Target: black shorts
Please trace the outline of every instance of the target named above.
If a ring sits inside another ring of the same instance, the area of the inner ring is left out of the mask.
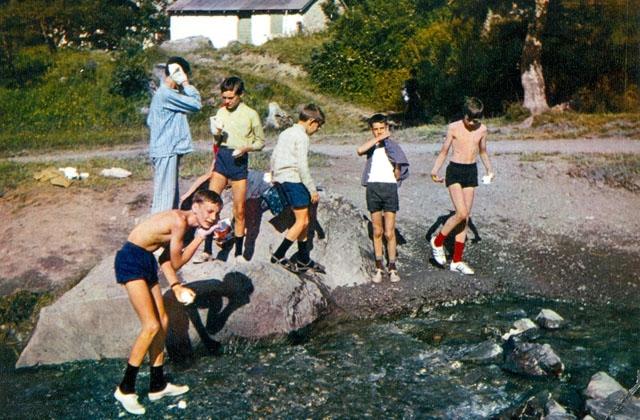
[[[447,187],[454,184],[460,184],[462,188],[474,187],[478,187],[478,172],[476,163],[468,164],[462,164],[454,162],[450,162],[446,169],[445,183]]]
[[[223,147],[221,147],[216,155],[216,158],[214,166],[214,171],[233,181],[246,179],[248,175],[248,152],[237,158],[232,156],[234,149]]]
[[[398,189],[396,183],[387,183],[371,182],[367,184],[366,191],[367,210],[372,213],[380,211],[391,212],[396,212],[399,210]]]
[[[139,246],[130,242],[126,242],[121,249],[117,252],[114,265],[117,283],[124,284],[132,280],[144,279],[150,287],[158,282],[158,264],[153,254]]]

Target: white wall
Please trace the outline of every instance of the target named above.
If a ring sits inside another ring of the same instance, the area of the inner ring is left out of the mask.
[[[325,1],[318,1],[310,7],[308,11],[304,14],[303,19],[303,25],[306,31],[310,32],[314,32],[322,30],[326,27],[327,21],[326,23],[327,18],[322,10],[322,5]]]
[[[221,48],[226,46],[231,42],[237,40],[238,34],[238,17],[233,15],[221,16],[186,16],[174,15],[170,17],[170,40],[180,39],[192,36],[206,36],[211,40],[215,48]]]
[[[253,45],[261,45],[268,41],[271,37],[271,22],[270,15],[264,14],[260,15],[251,15],[251,37]]]
[[[288,14],[284,15],[283,24],[283,33],[286,35],[292,35],[298,33],[298,27],[297,22],[303,22],[303,16],[300,14]]]

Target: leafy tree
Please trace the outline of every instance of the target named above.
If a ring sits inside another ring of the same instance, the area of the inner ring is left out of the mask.
[[[312,76],[321,87],[343,95],[348,99],[364,101],[379,97],[378,89],[386,86],[379,86],[376,76],[381,73],[401,67],[402,58],[399,54],[405,42],[417,29],[422,18],[416,11],[414,2],[410,0],[402,0],[392,3],[382,0],[366,0],[358,2],[345,2],[349,8],[330,26],[331,39],[318,51],[314,52],[309,69]]]
[[[4,86],[22,85],[31,73],[36,80],[39,72],[27,73],[26,77],[18,77],[19,68],[14,62],[24,57],[23,48],[46,45],[52,52],[64,47],[85,48],[116,49],[123,38],[132,38],[140,42],[154,40],[157,36],[166,32],[168,27],[168,19],[164,11],[168,0],[74,0],[2,0],[0,4],[0,71],[3,75],[2,82]]]

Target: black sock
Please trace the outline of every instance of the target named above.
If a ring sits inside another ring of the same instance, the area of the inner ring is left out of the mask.
[[[288,249],[289,249],[293,242],[289,240],[285,237],[282,242],[276,251],[273,255],[274,258],[280,259],[284,258]]]
[[[239,256],[243,254],[243,246],[244,236],[240,236],[242,237],[235,237],[235,256]]]
[[[157,392],[162,390],[166,387],[167,383],[164,376],[163,369],[163,365],[158,366],[151,366],[150,371],[150,392]]]
[[[123,379],[119,386],[120,390],[123,394],[130,394],[135,393],[135,384],[139,368],[131,365],[128,362]]]
[[[375,265],[376,269],[383,269],[383,264],[382,260],[383,260],[382,256],[376,256],[375,259]]]
[[[298,261],[304,264],[308,264],[310,260],[309,252],[307,246],[307,240],[303,240],[305,241],[299,241],[297,242],[298,246]]]
[[[209,235],[205,237],[204,246],[204,252],[210,255],[212,255],[213,251],[213,236],[211,235]]]
[[[396,265],[396,261],[394,260],[390,260],[388,264],[388,269],[391,270],[397,270]]]

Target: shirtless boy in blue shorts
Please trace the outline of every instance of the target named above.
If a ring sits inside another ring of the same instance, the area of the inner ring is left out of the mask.
[[[450,270],[463,274],[470,275],[474,274],[474,270],[462,260],[466,236],[467,224],[470,216],[474,198],[475,189],[478,185],[478,174],[476,160],[479,155],[484,166],[487,178],[489,182],[495,177],[487,151],[487,127],[479,121],[483,111],[483,103],[476,98],[467,98],[465,102],[463,119],[452,123],[448,127],[446,138],[431,172],[433,182],[445,182],[456,212],[445,223],[439,234],[430,241],[434,260],[443,267],[446,262],[446,257],[443,244],[446,237],[456,228],[460,229],[455,238],[454,250]],[[453,150],[446,172],[446,179],[441,178],[438,173],[449,153],[449,149]]]
[[[168,317],[165,309],[157,273],[158,266],[153,253],[160,248],[165,248],[159,259],[161,268],[178,301],[185,303],[192,301],[195,295],[193,291],[182,285],[175,272],[189,261],[206,236],[212,231],[223,205],[221,198],[217,193],[205,190],[194,194],[192,209],[188,211],[172,210],[156,213],[133,229],[124,245],[117,253],[115,259],[115,270],[117,282],[125,287],[132,305],[140,320],[142,328],[133,345],[123,379],[113,395],[130,414],[145,414],[145,408],[139,403],[135,388],[135,382],[139,368],[148,352],[151,369],[150,379],[149,400],[154,401],[166,396],[180,395],[188,391],[190,387],[171,384],[165,380],[163,370],[165,341],[168,325]],[[183,249],[185,235],[190,228],[196,228],[195,239]]]

